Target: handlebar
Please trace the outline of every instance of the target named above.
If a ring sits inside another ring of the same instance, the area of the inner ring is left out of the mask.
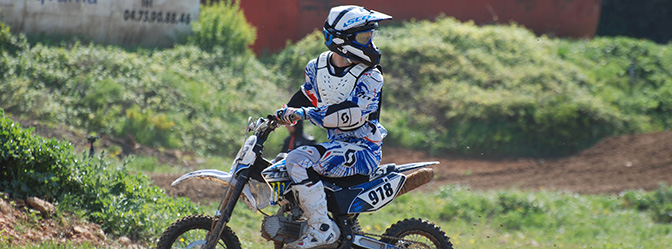
[[[261,117],[254,121],[248,121],[247,132],[251,132],[259,138],[259,142],[263,143],[266,139],[270,133],[280,126],[277,117],[269,115],[265,118]]]

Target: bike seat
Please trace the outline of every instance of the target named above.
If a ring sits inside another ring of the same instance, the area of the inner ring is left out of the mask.
[[[321,181],[332,183],[340,187],[344,188],[348,188],[352,186],[367,182],[369,181],[369,176],[367,175],[363,175],[357,174],[355,175],[338,178],[332,178],[324,176],[320,176]]]
[[[379,165],[374,172],[370,175],[364,175],[358,174],[350,176],[339,178],[332,178],[324,176],[320,176],[320,179],[323,181],[332,183],[339,186],[343,188],[347,188],[356,185],[374,180],[380,177],[395,171],[397,164],[391,163],[389,164]]]

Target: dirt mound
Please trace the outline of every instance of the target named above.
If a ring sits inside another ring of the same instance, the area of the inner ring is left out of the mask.
[[[4,198],[0,198],[0,230],[4,232],[0,241],[1,242],[17,246],[21,246],[49,241],[53,243],[63,243],[67,242],[80,245],[86,243],[89,245],[99,247],[109,245],[107,239],[100,226],[82,221],[76,219],[70,215],[64,214],[58,219],[51,218],[44,209],[37,207],[43,210],[40,212],[32,208],[23,200],[12,200],[8,201]]]

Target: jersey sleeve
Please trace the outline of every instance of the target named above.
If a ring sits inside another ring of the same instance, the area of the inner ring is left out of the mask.
[[[308,62],[304,72],[305,80],[303,85],[302,85],[300,90],[303,94],[313,106],[317,106],[318,102],[318,98],[316,82],[314,80],[317,73],[317,61],[318,60],[314,59]]]
[[[368,118],[368,115],[378,111],[381,100],[381,96],[383,84],[383,79],[382,74],[379,70],[374,68],[374,69],[364,72],[350,97],[352,102],[356,103],[361,108],[363,117]]]

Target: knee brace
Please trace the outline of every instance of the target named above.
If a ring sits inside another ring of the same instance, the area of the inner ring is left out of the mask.
[[[302,146],[294,150],[290,151],[285,160],[286,167],[290,177],[295,184],[301,184],[319,181],[319,175],[313,170],[313,166],[318,163],[322,154],[320,149],[315,146]]]

